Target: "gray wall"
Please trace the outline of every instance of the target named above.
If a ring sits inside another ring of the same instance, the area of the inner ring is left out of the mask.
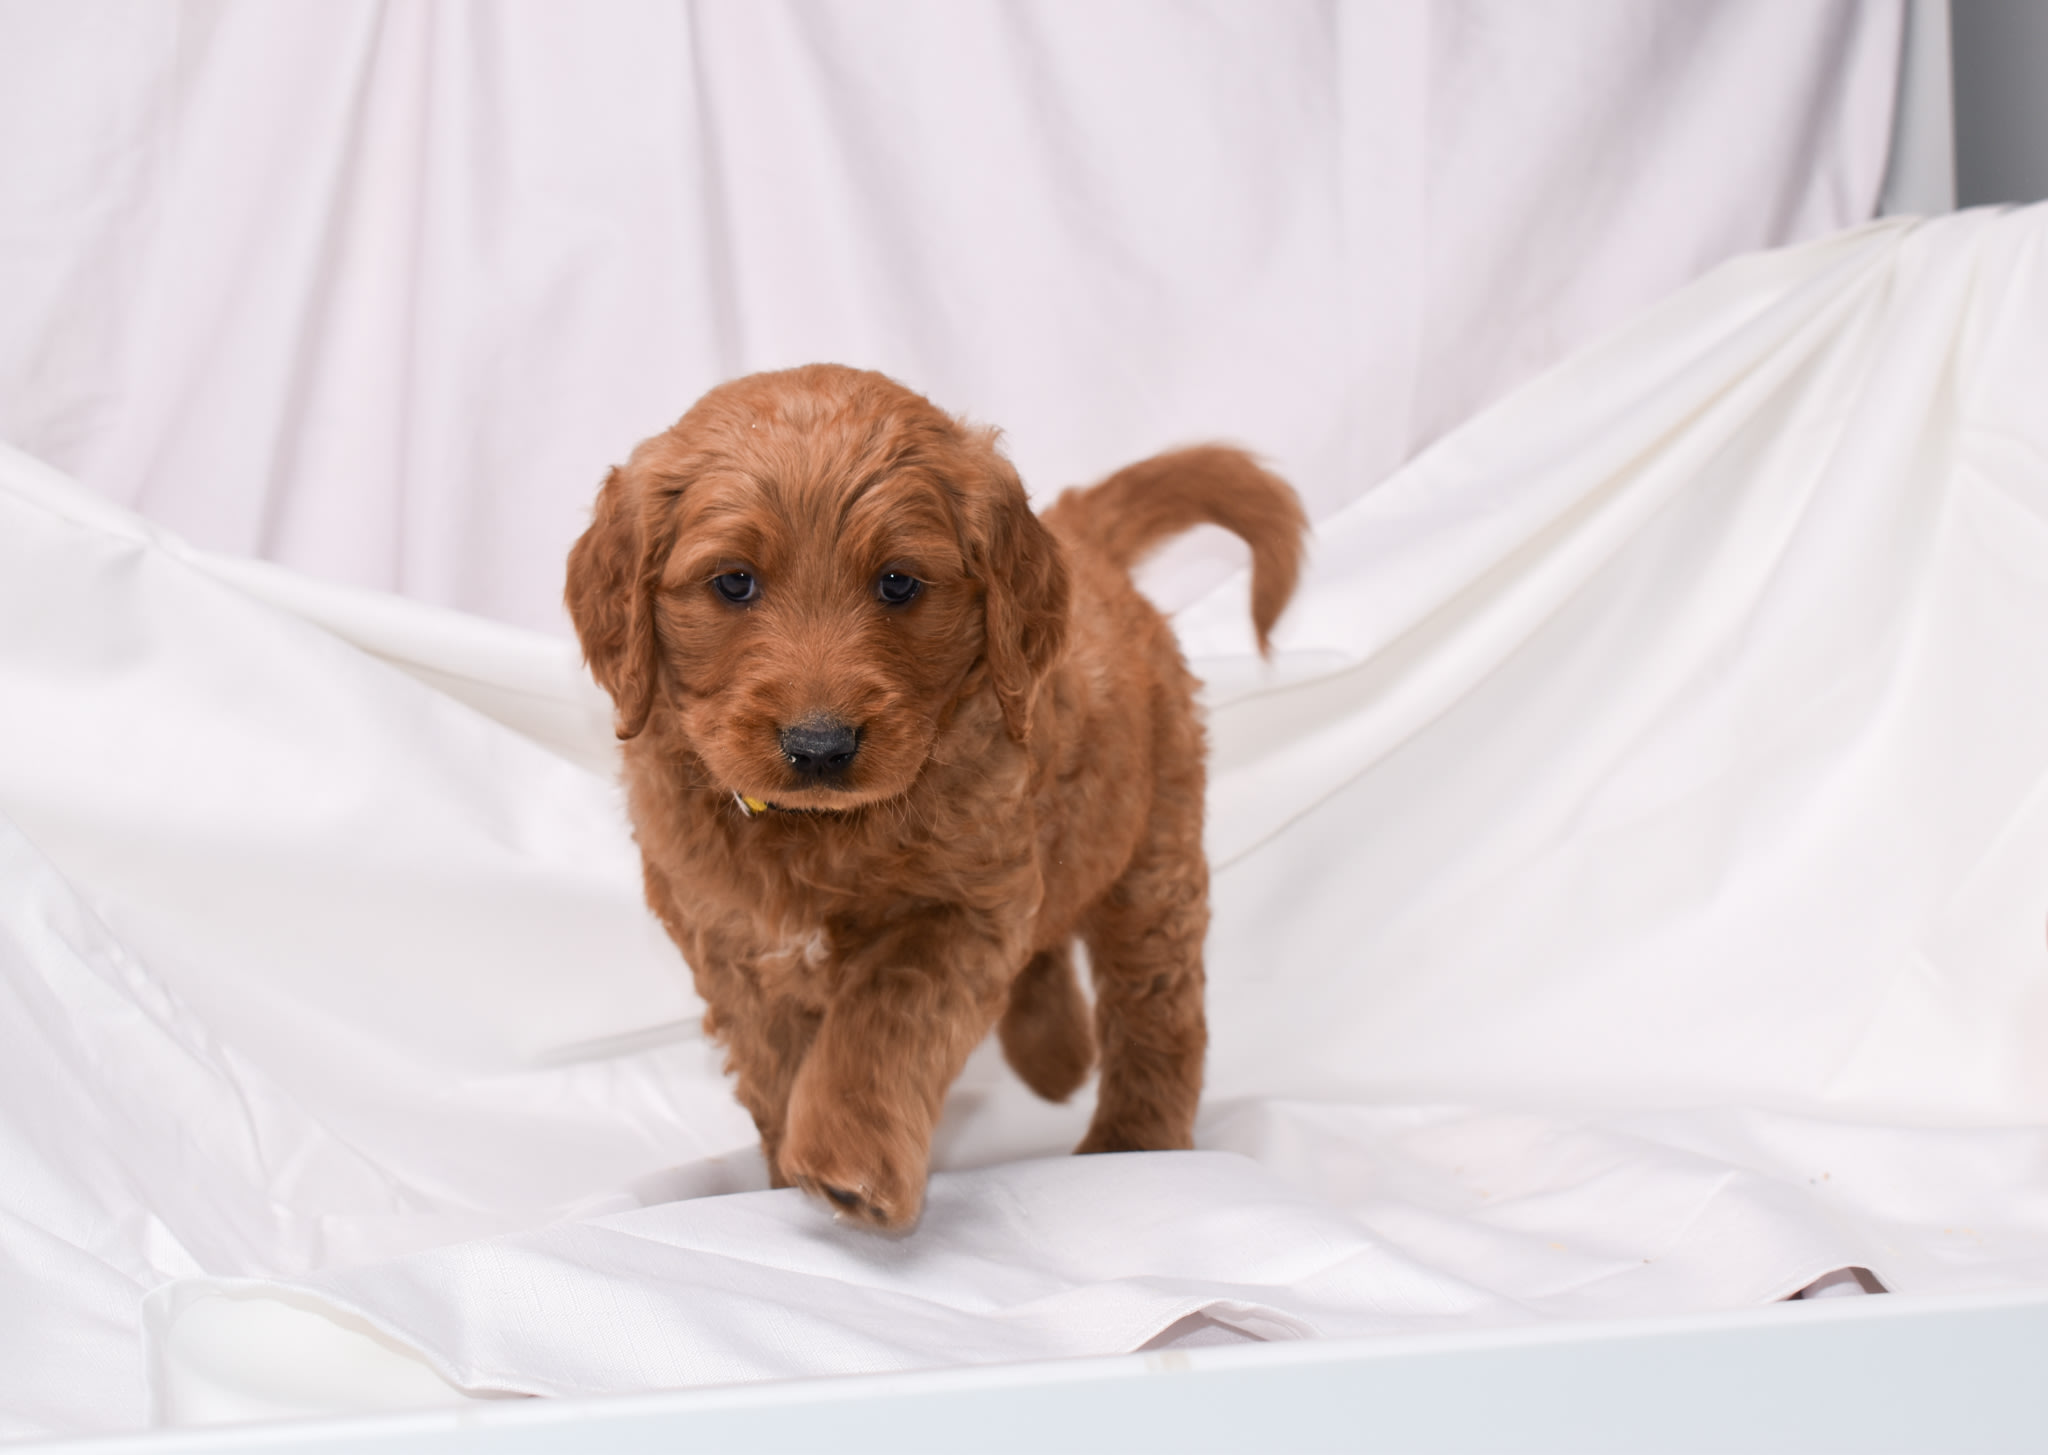
[[[1952,53],[1957,195],[1959,206],[2048,199],[2048,0],[1950,0],[1950,44]]]
[[[1889,161],[1878,209],[1881,215],[1936,215],[1956,209],[1957,198],[1949,0],[1906,0],[1901,65]]]

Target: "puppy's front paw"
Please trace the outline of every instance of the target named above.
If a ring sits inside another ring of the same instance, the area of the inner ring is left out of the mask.
[[[890,1146],[891,1139],[844,1116],[806,1116],[793,1105],[790,1126],[778,1159],[782,1174],[800,1188],[826,1202],[840,1218],[882,1231],[903,1231],[915,1224],[921,1211],[926,1178],[927,1155],[923,1147]]]

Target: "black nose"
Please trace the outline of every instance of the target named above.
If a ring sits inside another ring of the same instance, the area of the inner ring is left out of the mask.
[[[813,720],[781,730],[779,741],[783,754],[796,773],[805,777],[830,778],[842,774],[854,759],[859,747],[859,732],[851,726],[833,720]]]

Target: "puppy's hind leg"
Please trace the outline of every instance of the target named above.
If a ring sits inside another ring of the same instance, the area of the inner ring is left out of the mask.
[[[1152,821],[1131,865],[1085,918],[1082,931],[1090,952],[1096,991],[1096,1027],[1102,1067],[1097,1109],[1078,1153],[1190,1148],[1207,1044],[1202,953],[1208,922],[1208,873],[1201,842],[1201,783],[1162,790],[1154,804]]]
[[[1063,1102],[1083,1083],[1094,1061],[1094,1047],[1087,1004],[1076,978],[1069,946],[1063,945],[1034,954],[1010,986],[1007,1005],[998,1030],[1005,1058],[1023,1081],[1039,1096],[1051,1102]]]

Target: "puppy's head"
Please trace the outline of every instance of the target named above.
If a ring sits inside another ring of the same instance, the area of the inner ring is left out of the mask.
[[[831,365],[733,380],[705,395],[673,429],[642,443],[603,485],[591,526],[570,553],[566,600],[592,672],[615,700],[619,736],[638,736],[657,715],[708,767],[722,788],[784,807],[837,809],[900,796],[917,779],[950,712],[970,692],[993,691],[1011,736],[1025,738],[1036,688],[1062,647],[1068,580],[1055,542],[1037,519],[991,432],[969,429],[886,377]]]

